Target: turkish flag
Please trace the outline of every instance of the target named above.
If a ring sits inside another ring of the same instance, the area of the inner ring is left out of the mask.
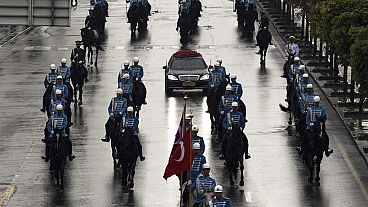
[[[179,174],[183,172],[183,171],[190,170],[193,158],[191,155],[191,128],[189,127],[183,134],[183,136],[181,140],[176,140],[173,146],[173,147],[169,160],[168,164],[166,167],[163,177],[165,180],[175,174]]]

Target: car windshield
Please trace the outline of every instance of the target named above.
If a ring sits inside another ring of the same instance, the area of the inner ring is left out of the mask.
[[[171,65],[171,69],[175,70],[176,69],[188,70],[195,69],[205,69],[206,67],[204,60],[200,58],[176,58],[172,60]]]

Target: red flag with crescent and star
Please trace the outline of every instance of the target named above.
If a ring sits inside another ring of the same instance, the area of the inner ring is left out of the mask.
[[[191,127],[189,126],[185,126],[185,120],[184,122],[185,116],[186,106],[185,104],[184,108],[179,126],[176,135],[173,147],[171,152],[170,155],[169,161],[166,167],[163,177],[165,180],[173,175],[182,173],[183,172],[191,169],[191,165],[192,161],[191,154],[190,149],[191,151]]]

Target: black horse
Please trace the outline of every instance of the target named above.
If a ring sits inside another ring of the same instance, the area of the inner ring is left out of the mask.
[[[191,4],[189,12],[190,24],[190,29],[191,33],[193,33],[197,31],[199,18],[201,16],[202,6],[201,2],[198,0],[191,0]]]
[[[50,166],[54,171],[54,178],[56,179],[57,185],[62,191],[64,188],[64,173],[66,160],[68,153],[68,151],[66,143],[64,139],[60,136],[55,135],[54,137],[49,139],[50,155]]]
[[[143,33],[147,31],[147,27],[148,25],[147,23],[149,19],[148,17],[150,14],[151,9],[151,5],[149,3],[145,6],[141,5],[139,5],[139,17],[138,28],[138,32]]]
[[[95,20],[96,26],[95,24],[99,37],[99,38],[104,39],[105,35],[105,30],[106,18],[107,14],[105,10],[102,5],[98,4],[95,4],[93,9],[95,13],[96,21]]]
[[[117,114],[112,117],[110,117],[111,121],[111,122],[108,129],[107,130],[108,134],[107,135],[111,140],[111,145],[113,162],[114,170],[117,170],[119,166],[118,154],[119,148],[121,141],[121,137],[122,135],[120,129],[120,124],[122,120],[122,116],[124,115],[118,114]]]
[[[245,20],[245,14],[247,10],[245,3],[238,0],[236,0],[235,5],[235,10],[237,13],[237,19],[238,25],[238,29],[242,31],[244,30]]]
[[[101,51],[103,50],[101,46],[100,47],[100,42],[101,36],[99,36],[96,30],[92,30],[91,28],[82,28],[81,31],[81,36],[84,47],[84,49],[87,53],[87,63],[92,65],[93,63],[93,47],[97,48],[96,49],[96,55],[95,62],[95,66],[97,66],[99,51],[100,49]]]
[[[84,64],[77,63],[73,62],[71,68],[70,67],[71,73],[71,79],[74,90],[73,96],[74,94],[75,103],[77,103],[77,91],[79,91],[78,102],[79,105],[82,105],[82,99],[84,82],[88,80],[87,78],[88,72]]]
[[[309,170],[309,175],[308,182],[311,183],[313,182],[314,167],[316,167],[316,175],[315,179],[316,183],[315,183],[318,187],[320,184],[320,177],[319,175],[321,162],[323,158],[323,153],[328,145],[328,136],[325,130],[325,123],[321,121],[318,120],[314,122],[313,129],[309,132],[304,133],[305,145],[304,153],[303,158],[304,161]]]
[[[191,21],[190,17],[187,13],[186,10],[183,10],[181,13],[177,22],[177,30],[179,30],[180,36],[181,37],[180,40],[181,44],[185,46],[189,41],[189,37],[191,26]]]
[[[210,115],[211,125],[211,134],[219,134],[219,130],[223,129],[222,128],[221,125],[222,124],[221,119],[221,115],[218,110],[221,98],[225,93],[226,85],[229,83],[225,82],[222,82],[219,86],[218,88],[211,88],[208,90],[207,97],[207,101],[208,111]],[[220,130],[220,134],[221,134],[221,132]]]
[[[133,90],[132,97],[136,113],[136,117],[139,117],[139,113],[141,109],[142,103],[143,105],[146,99],[146,95],[147,93],[146,88],[143,83],[135,79],[133,79]]]
[[[256,10],[252,9],[252,7],[249,7],[247,11],[246,11],[244,15],[245,15],[245,23],[243,32],[242,37],[246,38],[249,40],[253,40],[253,33],[255,30],[255,21],[257,20],[258,16],[258,14]]]
[[[239,126],[232,126],[232,130],[227,132],[224,136],[221,146],[222,153],[223,153],[225,158],[226,164],[226,169],[227,167],[229,173],[230,185],[234,185],[233,175],[237,179],[237,169],[240,164],[241,179],[239,184],[240,186],[244,186],[244,155],[249,153],[248,152],[248,140],[246,136],[241,130]]]
[[[44,93],[43,98],[43,105],[41,111],[45,112],[45,111],[47,112],[47,116],[50,117],[51,113],[50,112],[51,94],[53,89],[53,84],[49,84]]]
[[[268,31],[267,27],[262,27],[258,32],[256,37],[257,43],[258,47],[259,45],[259,50],[260,56],[261,54],[260,61],[261,67],[265,67],[266,56],[269,44],[271,44],[272,37],[270,32]]]
[[[130,27],[132,36],[135,32],[137,28],[138,23],[140,19],[139,7],[136,5],[134,4],[130,6],[127,14],[128,20],[129,23],[130,21]]]
[[[119,147],[119,161],[121,165],[122,169],[122,184],[123,188],[128,188],[126,187],[133,188],[134,186],[134,179],[136,163],[137,159],[139,155],[139,152],[136,140],[134,140],[138,137],[134,136],[132,130],[129,128],[125,128],[123,134],[121,143]]]

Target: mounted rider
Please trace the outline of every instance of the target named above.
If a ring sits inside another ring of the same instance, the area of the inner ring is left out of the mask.
[[[304,64],[300,69],[301,63],[300,58],[295,56],[294,61],[289,70],[288,78],[292,81],[295,81],[297,77],[300,73],[301,68],[303,71],[305,68]]]
[[[226,78],[224,73],[220,70],[220,63],[216,61],[214,64],[214,68],[209,72],[209,77],[208,82],[210,89],[212,89],[216,91],[218,90],[219,85],[226,82]]]
[[[66,86],[67,84],[69,95],[72,95],[73,93],[73,89],[70,83],[71,76],[71,72],[70,68],[66,65],[67,61],[67,59],[66,58],[62,58],[61,61],[61,65],[57,68],[56,72],[63,77],[63,81]],[[69,98],[72,99],[72,97]]]
[[[134,57],[133,60],[133,66],[132,64],[129,68],[129,70],[131,70],[133,75],[133,79],[138,80],[136,81],[142,82],[142,80],[144,73],[143,68],[140,64],[139,66],[139,59],[138,57]]]
[[[62,98],[62,91],[58,89],[57,89],[55,93],[56,95],[57,96],[53,99],[51,99],[50,107],[49,108],[48,113],[48,117],[49,117],[55,113],[57,105],[62,105],[64,110],[63,111],[65,112],[67,108],[67,102],[66,100]],[[63,114],[67,115],[66,113]]]
[[[285,45],[284,53],[285,51],[286,60],[284,64],[284,72],[282,76],[280,77],[286,78],[291,78],[289,77],[288,77],[290,68],[287,67],[290,62],[294,60],[292,59],[299,56],[299,54],[300,50],[298,44],[295,43],[296,38],[294,36],[290,36],[288,39],[288,42],[286,46]]]
[[[314,104],[312,107],[308,108],[306,116],[306,129],[301,145],[301,153],[304,149],[305,144],[306,145],[307,140],[309,137],[313,132],[313,128],[315,123],[324,123],[322,124],[324,125],[327,119],[326,111],[325,110],[321,105],[320,107],[320,97],[315,95],[314,100]],[[325,144],[324,148],[325,154],[328,158],[332,153],[334,151],[329,149],[329,137],[325,135]],[[322,128],[322,133],[325,133],[325,127],[323,126]]]
[[[235,96],[240,100],[243,94],[243,92],[242,85],[236,81],[237,79],[237,75],[235,74],[231,74],[230,78],[231,82],[229,83],[231,86]]]
[[[129,82],[132,83],[133,81],[133,76],[134,78],[133,72],[130,68],[129,66],[130,64],[129,60],[125,60],[123,66],[123,67],[120,71],[118,75],[118,85],[120,85],[122,81],[123,83],[123,78],[124,74],[128,74],[129,76]]]
[[[71,53],[71,57],[70,58],[71,62],[77,62],[82,61],[84,65],[86,57],[86,55],[85,50],[80,47],[82,45],[82,41],[75,41],[76,45],[76,48],[73,49]]]
[[[267,15],[264,11],[261,11],[261,19],[259,28],[264,28],[264,27],[268,28],[269,26],[269,19]]]
[[[203,138],[204,137],[198,136],[198,132],[199,130],[198,126],[194,125],[192,127],[192,144],[197,143],[201,144],[200,145],[200,153],[203,154],[205,150],[205,144]]]
[[[307,85],[312,83],[310,79],[309,80],[309,76],[308,73],[303,73],[300,77],[297,83],[297,87],[296,88],[297,92],[297,96],[300,98],[306,91],[307,87]]]
[[[223,128],[227,131],[226,133],[230,132],[232,129],[232,127],[240,127],[240,129],[242,132],[245,126],[245,121],[246,119],[242,113],[238,111],[238,102],[233,102],[232,105],[232,110],[228,113],[225,116],[222,123]],[[224,138],[222,141],[222,155],[224,155],[219,158],[222,159],[223,159],[225,154],[227,142],[227,140],[225,135]],[[246,139],[243,139],[245,151],[245,159],[249,159],[250,157],[249,153],[248,152],[248,144]]]
[[[62,98],[68,101],[69,95],[68,87],[63,82],[63,77],[60,75],[57,76],[57,81],[53,87],[51,94],[51,98],[54,99],[56,96],[56,90],[60,89],[62,93],[62,95],[63,93]]]
[[[314,92],[312,83],[308,83],[310,84],[307,84],[305,93],[303,93],[303,94],[300,100],[301,100],[300,105],[301,103],[301,110],[305,112],[311,107],[314,105],[314,97],[318,95]]]
[[[214,190],[215,194],[215,197],[209,202],[209,206],[212,207],[232,207],[232,203],[230,199],[222,196],[223,192],[223,187],[220,185],[216,185]]]
[[[195,198],[193,207],[198,207],[205,202],[206,202],[206,198],[212,198],[214,195],[214,189],[216,185],[216,181],[210,175],[210,168],[209,164],[206,163],[202,165],[202,173],[196,178],[192,184],[192,190],[194,197]]]
[[[68,127],[68,123],[66,115],[63,112],[63,106],[59,104],[59,105],[56,106],[56,113],[55,113],[49,118],[47,126],[47,129],[49,133],[49,140],[57,138],[56,137],[58,133],[63,139],[68,149],[69,161],[72,161],[75,157],[72,152],[72,144],[70,139],[66,132],[66,128]],[[44,161],[48,160],[49,154]],[[50,141],[47,142],[50,143]]]
[[[206,158],[205,156],[201,154],[201,148],[199,143],[195,143],[192,145],[193,155],[194,159],[193,159],[191,171],[191,182],[192,184],[194,180],[197,179],[198,175],[202,172],[202,167],[206,162]],[[189,181],[189,178],[188,179]]]
[[[226,69],[222,64],[223,61],[222,58],[218,57],[220,58],[217,58],[217,62],[219,62],[220,66],[219,65],[219,70],[224,74],[227,79],[228,77],[227,76]]]
[[[41,109],[39,110],[42,112],[46,112],[47,108],[48,101],[49,99],[45,97],[49,96],[48,91],[50,91],[54,85],[55,85],[57,80],[57,76],[59,75],[56,71],[56,66],[55,64],[51,64],[50,67],[50,71],[46,76],[44,82],[44,86],[46,90],[45,91],[43,97],[43,105]]]
[[[123,96],[128,100],[128,104],[131,105],[131,103],[133,103],[132,95],[133,89],[133,83],[130,82],[130,78],[129,74],[125,74],[124,73],[122,82],[120,82],[119,87],[120,88],[123,90]]]
[[[231,93],[232,91],[232,86],[227,84],[225,93],[221,98],[219,106],[219,112],[221,115],[225,115],[229,113],[231,111],[232,107],[232,103],[234,102],[238,103],[238,97]]]
[[[120,127],[121,130],[125,130],[128,129],[132,130],[133,136],[133,138],[137,146],[141,162],[142,161],[146,160],[142,153],[142,146],[139,139],[138,134],[139,136],[139,127],[138,129],[139,122],[138,118],[134,115],[134,111],[133,107],[129,106],[127,109],[127,114],[124,116],[123,117]]]
[[[71,70],[72,77],[71,78],[72,83],[74,88],[74,92],[73,93],[75,101],[77,101],[77,92],[79,91],[78,101],[78,105],[82,105],[83,104],[82,100],[83,90],[84,83],[86,83],[89,81],[88,78],[88,71],[84,64],[81,61],[77,63],[72,63]]]
[[[108,111],[109,117],[105,125],[105,134],[104,138],[100,139],[104,142],[108,142],[110,141],[109,132],[110,125],[111,125],[114,118],[119,115],[122,116],[123,116],[127,113],[126,112],[128,105],[127,99],[123,97],[123,90],[120,88],[119,87],[116,91],[116,97],[112,98],[108,107]]]

